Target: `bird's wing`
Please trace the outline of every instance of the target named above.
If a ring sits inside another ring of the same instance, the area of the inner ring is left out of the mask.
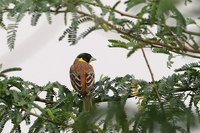
[[[93,69],[86,72],[86,91],[89,92],[93,86],[95,81],[95,75]]]
[[[73,88],[77,91],[80,92],[82,88],[80,74],[78,72],[70,71],[70,77]]]

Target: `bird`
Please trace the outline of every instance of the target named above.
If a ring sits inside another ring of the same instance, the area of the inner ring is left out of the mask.
[[[91,89],[93,88],[95,81],[95,75],[94,70],[92,66],[93,65],[90,65],[91,62],[96,60],[95,58],[90,55],[92,54],[86,53],[80,53],[76,58],[73,64],[71,65],[70,70],[70,79],[72,86],[80,95],[83,101],[82,113],[83,112],[87,112],[91,111],[93,107],[92,106],[91,93]]]

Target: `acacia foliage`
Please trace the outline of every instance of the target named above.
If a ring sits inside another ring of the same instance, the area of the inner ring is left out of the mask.
[[[101,29],[105,31],[115,31],[122,35],[120,40],[113,40],[115,39],[108,40],[111,42],[110,47],[118,47],[128,49],[128,56],[132,55],[137,50],[141,48],[152,48],[152,52],[164,53],[171,56],[175,53],[198,58],[200,57],[195,53],[200,53],[199,42],[198,38],[200,35],[199,30],[199,25],[197,20],[200,16],[192,17],[185,17],[177,7],[176,8],[177,3],[184,3],[186,7],[193,1],[189,0],[182,1],[176,0],[135,0],[117,1],[112,5],[106,5],[104,0],[45,0],[41,1],[35,0],[0,0],[0,26],[8,31],[8,47],[13,50],[16,37],[17,29],[19,23],[27,14],[32,16],[31,19],[31,25],[36,26],[42,15],[45,14],[50,25],[52,22],[52,16],[58,14],[62,14],[66,25],[68,20],[67,14],[72,14],[71,25],[66,28],[59,39],[60,41],[67,36],[68,38],[68,42],[72,45],[76,44],[79,40],[94,31]],[[81,25],[88,22],[94,23],[80,34]],[[7,25],[4,23],[5,19],[4,15],[13,22]],[[192,26],[196,27],[196,31],[190,31],[187,26]],[[124,9],[117,10],[120,5],[125,5]],[[141,11],[135,13],[131,11],[137,8]],[[95,10],[99,8],[100,9],[100,13]],[[170,23],[170,19],[174,21],[174,23]]]
[[[108,77],[103,77],[95,83],[95,86],[92,92],[92,99],[95,107],[93,111],[89,112],[81,112],[82,103],[80,97],[74,91],[70,91],[66,86],[61,84],[58,82],[49,83],[43,86],[38,85],[28,81],[25,81],[19,77],[10,77],[6,75],[9,72],[22,70],[19,68],[13,68],[0,71],[0,132],[2,132],[6,123],[7,123],[10,119],[13,125],[11,132],[22,132],[21,122],[25,121],[27,125],[31,124],[28,133],[34,133],[43,132],[58,133],[62,131],[72,131],[75,133],[86,133],[87,131],[98,132],[126,132],[154,132],[158,131],[163,133],[168,132],[174,133],[178,131],[184,133],[189,133],[194,126],[199,123],[200,115],[200,110],[198,105],[200,100],[200,63],[192,63],[175,70],[177,72],[170,76],[165,77],[156,82],[162,101],[163,107],[162,109],[154,91],[154,83],[142,80],[138,80],[129,74],[123,77],[116,77],[115,79],[111,79]],[[127,111],[128,107],[126,105],[128,98],[134,98],[138,99],[138,109],[135,109]],[[36,117],[35,121],[31,123],[31,116]],[[107,104],[103,106],[99,106],[100,104],[106,102]],[[186,104],[185,100],[189,100],[189,104]],[[41,92],[44,94],[40,96]]]

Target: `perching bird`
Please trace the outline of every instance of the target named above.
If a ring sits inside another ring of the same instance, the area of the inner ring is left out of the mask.
[[[95,60],[97,60],[90,55],[91,54],[85,53],[80,53],[76,58],[73,64],[70,69],[70,77],[71,83],[74,89],[82,96],[83,100],[83,112],[86,112],[91,111],[92,107],[91,94],[91,90],[93,87],[95,80],[95,76],[93,68],[89,63]]]

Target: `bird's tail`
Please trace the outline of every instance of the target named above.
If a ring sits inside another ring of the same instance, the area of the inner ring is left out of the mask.
[[[93,107],[92,104],[91,94],[89,93],[83,97],[83,106],[82,110],[83,112],[87,112],[91,111]]]

